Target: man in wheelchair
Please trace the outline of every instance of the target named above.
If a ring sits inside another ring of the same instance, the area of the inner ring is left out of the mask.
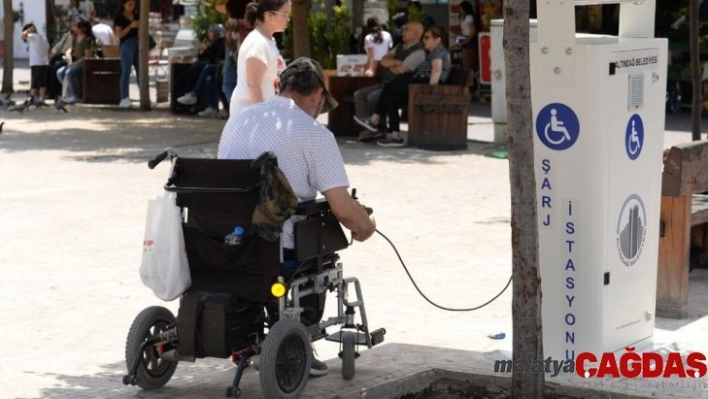
[[[364,242],[375,232],[375,220],[348,192],[349,183],[341,154],[333,134],[314,119],[321,113],[328,112],[338,105],[324,86],[322,70],[318,62],[308,58],[302,57],[294,61],[281,73],[279,95],[267,101],[253,105],[236,115],[231,116],[224,128],[219,145],[218,159],[253,159],[265,152],[275,153],[279,167],[300,203],[314,200],[318,193],[322,193],[336,219],[351,231],[353,239]],[[298,266],[294,256],[293,224],[304,216],[294,216],[284,223],[282,236],[284,268]],[[302,315],[306,324],[316,324],[321,320],[326,294],[314,294],[301,299],[301,304],[307,311]],[[326,364],[313,358],[311,375],[322,375],[326,373]]]
[[[321,113],[325,113],[338,105],[324,86],[321,65],[316,61],[302,56],[291,63],[280,75],[280,91],[278,96],[264,102],[253,105],[236,115],[231,116],[223,130],[218,151],[218,159],[253,159],[265,152],[273,152],[277,157],[278,167],[282,170],[299,202],[313,201],[319,192],[323,194],[336,218],[351,231],[354,240],[365,241],[375,232],[375,220],[347,191],[349,184],[342,157],[333,133],[314,119]],[[285,222],[283,229],[283,248],[293,248],[293,225],[295,218]]]
[[[239,382],[249,359],[256,355],[260,357],[259,378],[262,391],[267,399],[298,398],[304,391],[309,375],[326,375],[327,365],[313,358],[311,343],[322,338],[339,343],[343,379],[354,378],[357,346],[372,347],[384,341],[385,329],[369,330],[359,281],[354,277],[345,277],[337,252],[349,244],[339,223],[351,230],[353,240],[364,241],[375,232],[375,222],[369,209],[362,206],[347,191],[349,183],[338,147],[332,133],[314,120],[318,114],[334,107],[336,103],[324,87],[321,66],[315,61],[303,57],[289,65],[281,75],[280,96],[244,109],[228,121],[219,146],[218,159],[200,158],[181,158],[168,149],[147,164],[152,168],[169,155],[173,163],[165,190],[176,194],[175,201],[180,210],[182,232],[192,285],[182,294],[177,319],[167,308],[154,306],[142,310],[131,325],[126,345],[126,363],[128,371],[122,382],[148,389],[159,389],[171,379],[178,362],[208,357],[229,358],[238,365],[233,382],[226,390],[226,397],[240,397]],[[336,316],[322,320],[325,296],[329,292],[336,292]],[[328,327],[339,327],[339,332],[327,333]],[[314,200],[321,192],[327,201]]]

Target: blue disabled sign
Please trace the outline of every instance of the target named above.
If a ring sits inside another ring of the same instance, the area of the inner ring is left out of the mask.
[[[550,149],[560,151],[565,150],[573,146],[577,140],[580,132],[579,121],[574,111],[566,105],[561,103],[552,103],[545,106],[538,114],[536,120],[536,133],[543,144]]]
[[[644,130],[642,118],[637,114],[633,114],[630,118],[626,127],[625,144],[626,153],[631,160],[636,160],[639,156],[642,150],[644,139]]]

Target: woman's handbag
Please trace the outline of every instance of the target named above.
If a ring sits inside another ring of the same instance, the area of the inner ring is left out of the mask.
[[[152,290],[155,295],[162,300],[169,301],[176,299],[191,285],[191,278],[182,229],[182,220],[180,208],[176,204],[175,197],[172,193],[149,201],[146,224],[140,273],[143,283]]]

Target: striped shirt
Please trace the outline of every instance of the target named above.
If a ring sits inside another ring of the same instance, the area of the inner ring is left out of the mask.
[[[429,53],[426,58],[417,68],[413,76],[414,78],[429,79],[432,72],[432,61],[438,59],[442,59],[442,71],[439,83],[445,83],[451,71],[451,61],[449,52],[443,46],[438,46]]]

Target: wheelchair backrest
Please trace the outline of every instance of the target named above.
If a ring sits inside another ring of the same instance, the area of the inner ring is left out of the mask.
[[[264,301],[268,298],[270,285],[276,279],[280,260],[280,241],[266,241],[253,233],[252,216],[259,199],[259,170],[251,167],[252,160],[235,160],[184,158],[175,158],[171,177],[165,189],[176,192],[178,206],[182,208],[184,216],[183,230],[192,279],[191,292],[222,292],[234,294],[250,300]],[[243,229],[241,242],[237,245],[228,245],[224,239],[235,230],[236,225]]]

